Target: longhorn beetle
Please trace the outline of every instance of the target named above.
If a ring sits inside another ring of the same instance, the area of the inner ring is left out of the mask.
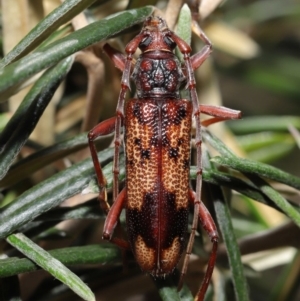
[[[126,57],[106,44],[104,49],[118,68],[123,71],[121,86],[115,117],[109,119],[94,127],[88,134],[89,146],[100,190],[99,198],[108,213],[103,230],[103,238],[111,241],[123,248],[129,248],[129,244],[124,240],[112,236],[122,210],[126,210],[127,229],[130,246],[135,257],[142,270],[156,277],[162,277],[173,272],[185,248],[186,254],[177,289],[181,288],[191,252],[199,219],[212,242],[212,250],[203,282],[196,296],[196,300],[202,301],[209,284],[215,264],[218,241],[218,233],[212,217],[201,200],[202,169],[201,156],[201,131],[200,112],[213,116],[206,125],[222,120],[240,118],[240,112],[221,107],[199,105],[195,86],[194,71],[207,59],[212,49],[211,43],[203,32],[200,36],[205,44],[204,48],[198,53],[190,57],[191,49],[189,45],[168,28],[164,20],[159,17],[148,17],[140,33],[129,42],[125,49]],[[99,162],[94,141],[97,137],[108,134],[115,131],[115,148],[113,170],[113,206],[109,208],[106,195],[106,181]],[[195,140],[197,159],[196,193],[191,189],[189,181],[190,149],[192,116],[195,120],[196,132]],[[124,140],[126,164],[126,180],[125,187],[119,194],[118,189],[119,161],[119,151],[121,143],[121,129],[122,125],[124,129]],[[189,207],[191,203],[194,207],[194,216],[189,240],[186,245]],[[125,102],[126,93],[129,88],[130,75],[136,86],[136,97]],[[190,100],[180,98],[180,88],[184,82],[189,91]],[[177,45],[184,58],[184,64],[180,63],[173,51]],[[133,63],[133,56],[138,47],[142,52],[137,61]]]

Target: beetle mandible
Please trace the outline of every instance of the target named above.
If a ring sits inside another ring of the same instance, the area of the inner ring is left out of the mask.
[[[123,71],[120,92],[115,116],[94,127],[88,134],[89,145],[100,189],[99,198],[108,213],[103,232],[103,238],[109,240],[124,248],[130,247],[126,241],[112,236],[122,210],[126,209],[126,218],[129,243],[135,258],[142,270],[156,277],[163,277],[173,271],[186,248],[186,253],[178,288],[180,289],[187,270],[188,261],[191,253],[197,227],[199,221],[212,241],[212,249],[203,282],[196,296],[196,300],[202,301],[209,284],[215,264],[218,241],[218,233],[212,217],[201,200],[202,169],[201,156],[201,132],[200,111],[215,117],[208,124],[223,120],[240,118],[240,112],[221,107],[199,105],[196,90],[194,71],[209,57],[213,47],[203,32],[200,37],[206,43],[203,49],[191,57],[191,47],[167,27],[166,23],[161,17],[148,17],[140,33],[128,43],[125,49],[126,57],[106,44],[103,48],[118,68]],[[106,195],[106,181],[99,162],[94,142],[97,137],[108,134],[115,131],[115,148],[113,170],[113,206],[109,208]],[[195,138],[197,175],[195,193],[190,186],[189,177],[192,118],[194,118],[196,130]],[[123,125],[124,131],[124,141],[126,164],[126,176],[125,187],[119,194],[118,189],[119,161],[119,151],[121,144],[121,129]],[[136,86],[136,97],[125,102],[126,93],[129,88],[130,75]],[[194,215],[190,236],[187,244],[188,218],[190,204],[194,205]],[[191,99],[180,99],[180,88],[185,83]],[[185,59],[182,65],[173,52],[177,46]],[[142,53],[134,64],[133,56],[138,47]]]

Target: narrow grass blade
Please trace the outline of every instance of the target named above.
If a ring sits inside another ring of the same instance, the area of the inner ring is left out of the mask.
[[[13,185],[29,176],[27,175],[33,173],[49,164],[70,154],[87,147],[87,133],[82,133],[72,138],[58,143],[42,149],[23,159],[19,161],[11,167],[5,176],[0,182],[0,188],[5,188]],[[96,140],[96,145],[100,144],[103,140],[100,138]],[[103,139],[107,139],[108,136],[103,136]]]
[[[191,12],[187,4],[184,4],[181,10],[178,18],[178,22],[176,28],[176,34],[181,38],[187,43],[190,45],[191,43]],[[177,46],[175,50],[176,51],[176,55],[182,62],[184,61],[182,53],[179,50]]]
[[[234,158],[219,157],[215,157],[212,159],[214,163],[232,168],[244,173],[249,173],[257,175],[272,180],[288,185],[297,189],[300,189],[300,178],[297,177],[283,171],[272,166],[262,163],[253,161],[248,159],[244,159],[236,157]]]
[[[94,301],[95,297],[91,290],[87,286],[82,280],[59,261],[53,257],[46,251],[37,245],[27,237],[21,233],[10,235],[10,236],[5,240],[37,264],[56,278],[65,284],[79,296],[85,300],[90,301]]]
[[[249,301],[248,291],[247,284],[244,273],[244,269],[242,264],[240,251],[238,245],[234,232],[233,225],[232,226],[231,216],[227,201],[224,199],[224,195],[219,187],[213,186],[211,190],[214,200],[214,205],[219,226],[227,251],[230,265],[230,269],[232,274],[232,279],[236,296],[236,300],[243,301]]]
[[[293,125],[295,128],[300,129],[300,118],[293,116],[258,116],[252,117],[245,118],[237,122],[228,122],[230,128],[237,134],[247,134],[265,131],[287,131],[289,124]]]
[[[87,246],[63,248],[49,251],[49,254],[59,261],[65,265],[92,264],[106,264],[120,262],[121,265],[121,254],[120,249],[111,245],[90,245]],[[9,258],[0,260],[0,277],[8,277],[13,275],[17,275],[21,273],[30,272],[39,269],[39,266],[32,261],[26,258],[21,258],[13,257]],[[11,240],[11,237],[7,238]]]
[[[96,0],[66,0],[58,7],[54,10],[39,23],[4,57],[0,63],[0,69],[7,65],[13,61],[18,59],[31,51],[36,47],[52,33],[62,25],[71,19],[86,8]]]
[[[26,96],[18,109],[1,134],[0,141],[0,145],[3,146],[0,158],[0,179],[2,179],[11,165],[14,161],[20,150],[25,143],[32,132],[50,101],[57,88],[71,68],[73,61],[73,57],[68,57],[56,66],[48,70],[43,75],[35,84]]]
[[[300,178],[289,174],[281,170],[267,164],[257,162],[247,159],[240,158],[234,155],[226,146],[221,140],[217,138],[207,131],[203,131],[203,135],[204,139],[222,155],[221,157],[215,157],[211,160],[215,163],[229,167],[237,170],[241,172],[255,174],[259,176],[286,184],[297,189],[300,189]]]
[[[183,285],[182,289],[178,292],[177,285],[179,278],[179,273],[176,269],[173,275],[165,278],[166,279],[153,279],[155,284],[157,287],[160,296],[163,301],[171,301],[175,300],[182,301],[193,301],[194,299],[192,294],[188,287],[185,285]]]
[[[55,64],[64,58],[69,56],[74,53],[96,43],[109,38],[121,31],[138,23],[140,23],[153,12],[153,7],[145,7],[143,8],[126,11],[112,15],[100,21],[95,22],[63,38],[43,47],[32,53],[0,70],[0,98],[5,101],[9,93],[13,93],[13,87],[18,84],[27,79],[38,72]]]
[[[268,197],[288,216],[300,227],[300,212],[299,212],[283,197],[265,181],[259,177],[254,175],[247,175],[256,186]]]
[[[94,169],[91,159],[89,158],[65,170],[58,173],[28,190],[8,205],[2,208],[0,212],[0,218],[1,222],[0,227],[0,237],[5,237],[17,230],[17,229],[43,213],[55,207],[61,203],[66,199],[82,191],[95,176]],[[99,159],[102,164],[108,159],[112,159],[113,153],[113,149],[108,149],[99,153]],[[112,176],[111,167],[103,169],[109,184],[112,180]]]
[[[222,235],[227,250],[234,289],[236,297],[236,300],[243,301],[249,301],[248,291],[247,286],[247,282],[244,273],[244,269],[242,264],[240,250],[235,236],[231,218],[230,209],[227,201],[225,198],[225,194],[219,186],[214,185],[210,185],[210,194],[214,202],[213,202],[220,231]],[[205,167],[209,167],[213,170],[215,169],[211,162],[207,153],[204,153],[203,162]]]

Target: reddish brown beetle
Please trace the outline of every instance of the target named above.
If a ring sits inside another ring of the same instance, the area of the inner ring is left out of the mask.
[[[103,238],[111,241],[124,248],[130,247],[127,242],[111,236],[117,223],[122,209],[126,209],[127,228],[130,246],[136,259],[142,270],[156,277],[161,277],[173,272],[185,248],[186,254],[178,287],[181,288],[183,276],[185,275],[194,240],[196,229],[199,221],[211,239],[213,246],[204,279],[195,300],[203,300],[215,265],[218,237],[217,229],[211,216],[201,200],[202,167],[201,160],[201,125],[199,116],[201,112],[213,116],[205,125],[222,120],[240,118],[240,112],[221,107],[199,105],[195,87],[194,71],[204,62],[211,52],[211,43],[202,32],[201,37],[205,44],[204,49],[190,58],[191,49],[189,45],[168,28],[164,20],[159,17],[149,17],[145,22],[142,30],[125,48],[127,56],[124,56],[107,45],[104,48],[117,67],[123,71],[120,93],[115,117],[102,122],[89,132],[88,139],[100,189],[99,198],[106,207],[108,213],[103,232]],[[106,198],[106,183],[97,156],[94,139],[115,131],[115,151],[113,172],[114,176],[113,193],[114,202],[110,210]],[[195,141],[197,153],[197,166],[196,193],[190,188],[189,177],[192,118],[195,117],[196,131]],[[123,124],[124,130],[124,137],[126,164],[126,186],[119,194],[118,189],[119,161],[119,150],[121,143],[121,128]],[[129,87],[130,75],[136,85],[136,97],[125,102],[125,95]],[[190,237],[186,246],[189,207],[191,203],[194,207],[194,215]],[[190,93],[190,100],[180,98],[179,90],[184,82]],[[184,57],[183,67],[173,52],[176,45]],[[132,58],[138,47],[142,52],[137,61],[133,64]]]

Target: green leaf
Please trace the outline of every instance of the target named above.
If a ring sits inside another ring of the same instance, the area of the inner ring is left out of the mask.
[[[292,219],[296,224],[300,226],[300,214],[299,209],[295,208],[268,184],[264,181],[261,177],[283,183],[297,189],[300,189],[300,179],[281,170],[266,164],[253,161],[246,159],[239,158],[232,154],[221,141],[207,132],[204,133],[205,140],[218,150],[222,155],[222,157],[214,157],[211,161],[220,165],[229,167],[237,170],[246,175],[256,187],[252,191],[259,191],[275,204],[279,209]],[[255,200],[257,198],[249,196],[252,194],[243,193]],[[261,194],[259,198],[265,199]]]
[[[191,43],[191,22],[192,18],[191,16],[191,12],[187,4],[185,4],[183,5],[178,18],[178,22],[176,28],[176,34],[184,40],[184,41],[190,45]]]
[[[0,179],[2,179],[11,165],[14,161],[20,150],[27,140],[30,134],[31,134],[40,118],[50,101],[57,88],[66,75],[69,71],[73,63],[73,56],[67,58],[43,74],[28,93],[14,115],[10,120],[0,136],[1,153],[0,158]]]
[[[239,158],[234,155],[225,145],[221,140],[215,137],[210,133],[206,131],[203,131],[204,140],[214,147],[218,151],[219,151],[222,157],[215,157],[211,160],[215,163],[235,169],[241,172],[254,174],[263,177],[280,182],[300,190],[300,178],[289,174],[281,170],[269,165],[247,159]]]
[[[281,170],[269,165],[247,159],[239,158],[227,158],[223,156],[221,157],[215,157],[212,159],[214,163],[232,168],[244,173],[249,173],[253,174],[285,184],[300,190],[300,179],[297,177],[289,174]]]
[[[230,269],[232,274],[232,281],[233,281],[236,299],[240,301],[249,301],[247,283],[245,277],[243,269],[239,247],[234,233],[234,229],[232,224],[230,210],[227,201],[224,200],[224,194],[223,197],[219,187],[214,187],[214,195],[218,190],[219,195],[214,202],[214,205],[219,226],[227,251],[230,265]]]
[[[20,227],[32,220],[43,213],[55,207],[61,203],[66,199],[81,192],[95,176],[93,164],[90,158],[89,158],[65,170],[58,173],[51,177],[28,190],[21,195],[13,202],[1,209],[0,214],[1,225],[0,223],[0,237],[5,237],[15,231]],[[113,157],[113,149],[108,149],[99,153],[99,159],[102,164],[108,159]],[[112,181],[112,171],[110,166],[109,169],[104,168],[104,173],[109,183]]]
[[[251,181],[268,197],[288,216],[300,227],[300,212],[296,210],[293,206],[274,189],[265,181],[259,177],[255,175],[250,174],[246,174]]]
[[[284,142],[275,144],[273,145],[266,146],[260,149],[255,150],[247,153],[249,157],[253,160],[266,163],[271,163],[281,158],[287,157],[295,147],[295,143],[291,141],[288,143]]]
[[[37,218],[36,220],[41,221],[61,221],[71,219],[98,219],[106,217],[102,209],[100,208],[98,200],[91,200],[78,205],[77,206],[67,207],[66,206],[62,207],[55,208],[50,211],[47,212]]]
[[[3,67],[25,55],[31,51],[57,29],[66,22],[70,20],[86,8],[96,0],[66,0],[58,7],[54,10],[48,15],[29,32],[8,54],[4,57],[0,63],[0,68],[4,68]]]
[[[262,132],[249,134],[241,136],[236,137],[239,145],[247,152],[251,152],[256,150],[260,150],[261,148],[272,147],[276,146],[278,144],[287,144],[294,145],[294,141],[289,133],[283,133],[267,131]]]
[[[238,143],[247,154],[249,158],[254,159],[252,160],[268,163],[283,157],[290,153],[295,146],[295,142],[290,133],[278,132],[264,131],[262,132],[249,134],[241,136],[236,137]]]
[[[165,301],[180,301],[180,299],[178,295],[177,288],[175,287],[164,286],[159,289],[159,294],[162,300]]]
[[[276,210],[280,210],[267,196],[254,185],[241,179],[235,177],[231,175],[213,170],[203,170],[203,178],[205,182],[213,184],[218,186],[222,186],[236,191],[252,199],[260,202],[276,209]],[[191,178],[196,178],[196,168],[192,166],[191,174]],[[300,208],[299,211],[300,213]]]
[[[236,299],[240,301],[248,301],[249,299],[246,279],[244,273],[239,247],[235,236],[229,207],[228,202],[225,197],[225,194],[219,186],[211,185],[210,188],[210,194],[212,197],[215,210],[220,232],[221,232],[227,250],[230,266]],[[205,167],[209,167],[214,170],[215,168],[209,160],[208,154],[204,154],[203,162]]]
[[[181,10],[178,18],[178,22],[176,28],[176,34],[181,38],[187,43],[191,46],[191,12],[187,4],[184,4]],[[183,55],[179,50],[177,46],[176,49],[176,55],[182,63],[184,60]]]
[[[171,301],[175,300],[182,301],[190,301],[194,300],[192,293],[186,285],[183,285],[182,289],[178,292],[177,283],[179,278],[179,274],[178,270],[175,270],[174,273],[169,276],[165,278],[159,278],[155,279],[153,278],[154,282],[158,289],[159,294],[162,300],[165,301]]]
[[[72,272],[59,261],[53,257],[46,251],[37,245],[23,234],[17,233],[10,236],[5,240],[37,264],[56,278],[65,284],[79,296],[85,300],[90,301],[94,301],[95,297],[91,290],[84,283],[79,277]]]
[[[12,92],[15,85],[20,83],[38,72],[55,64],[66,57],[93,44],[109,38],[125,29],[143,21],[148,16],[153,12],[153,7],[145,7],[143,8],[126,11],[112,15],[100,21],[95,22],[61,39],[43,47],[16,62],[15,62],[0,70],[0,98],[5,101],[7,97]]]
[[[49,251],[49,254],[61,262],[65,265],[94,264],[106,264],[119,262],[121,263],[120,249],[119,249],[111,244],[107,245],[92,245],[76,247],[63,248]],[[39,267],[32,261],[28,259],[24,258],[10,257],[12,258],[2,259],[0,261],[0,277],[8,277],[13,275],[17,275],[21,273],[29,272],[37,270]]]
[[[291,123],[295,128],[300,129],[300,118],[293,116],[256,116],[254,117],[250,117],[244,118],[238,122],[228,121],[228,124],[232,131],[237,134],[246,134],[258,132],[273,131],[288,131],[288,127]]]
[[[17,162],[17,163],[13,165],[5,176],[0,182],[0,188],[5,188],[13,185],[27,177],[31,174],[40,169],[51,163],[68,155],[84,148],[87,146],[87,133],[83,133],[67,140],[50,146],[42,149]],[[101,138],[97,138],[96,145],[100,144],[100,143],[109,136],[104,136]]]

